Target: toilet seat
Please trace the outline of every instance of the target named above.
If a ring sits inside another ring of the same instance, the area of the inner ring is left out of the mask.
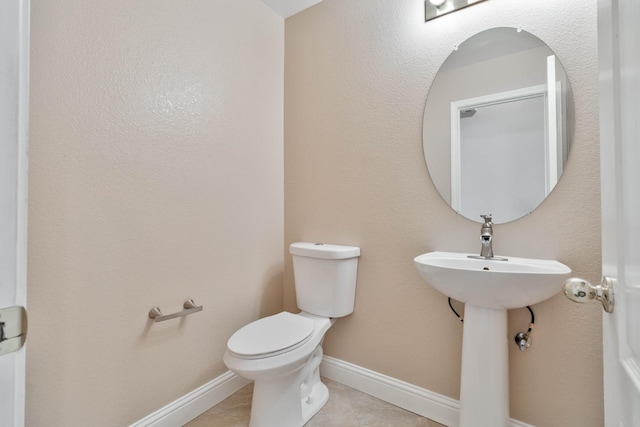
[[[292,350],[304,344],[311,338],[315,323],[312,319],[287,312],[283,312],[260,319],[245,326],[232,335],[227,344],[228,351],[236,357],[244,359],[257,359],[275,356]]]

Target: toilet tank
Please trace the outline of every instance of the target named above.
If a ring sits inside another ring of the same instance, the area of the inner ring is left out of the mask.
[[[354,306],[358,259],[360,255],[360,247],[327,244],[298,242],[290,245],[290,251],[292,255],[297,304],[301,311],[325,317],[343,317],[353,312]]]

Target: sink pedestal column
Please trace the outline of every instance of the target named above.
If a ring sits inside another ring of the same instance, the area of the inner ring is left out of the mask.
[[[459,427],[509,427],[509,397],[507,319],[507,310],[483,308],[466,304],[465,308],[463,334]]]

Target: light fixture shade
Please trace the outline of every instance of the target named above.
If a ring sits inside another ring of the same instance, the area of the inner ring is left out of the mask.
[[[486,0],[425,0],[425,22],[466,7],[485,1]]]

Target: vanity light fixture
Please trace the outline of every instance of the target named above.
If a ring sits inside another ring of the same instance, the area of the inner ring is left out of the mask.
[[[485,1],[486,0],[425,0],[425,21],[428,21],[466,7]]]

